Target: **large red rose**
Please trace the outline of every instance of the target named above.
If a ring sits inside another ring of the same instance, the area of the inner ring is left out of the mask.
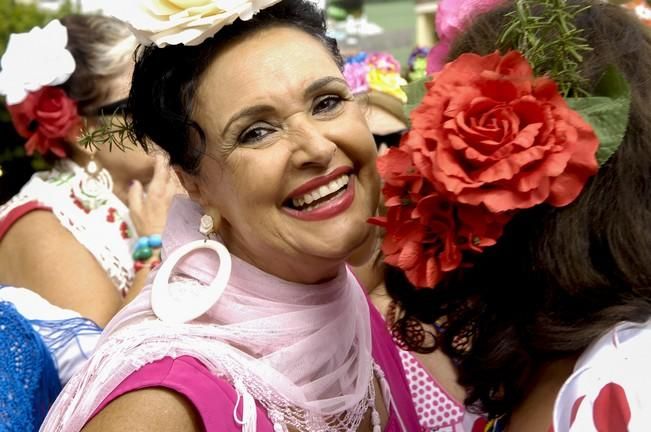
[[[74,141],[81,125],[81,120],[78,114],[76,102],[68,97],[61,88],[47,86],[37,91],[29,93],[25,100],[20,103],[8,107],[14,124],[19,134],[28,140],[25,145],[27,155],[32,155],[35,151],[43,155],[50,152],[59,157],[66,157],[66,151],[63,143],[65,140]]]
[[[513,51],[503,56],[498,53],[485,56],[464,54],[449,64],[428,83],[428,91],[421,104],[411,112],[412,130],[404,142],[414,150],[413,159],[421,174],[434,183],[437,189],[459,203],[475,206],[482,205],[494,213],[530,207],[545,202],[555,206],[563,206],[570,203],[578,196],[589,177],[596,173],[598,166],[596,158],[598,139],[591,127],[575,111],[571,110],[550,79],[534,77],[530,66],[520,53]]]

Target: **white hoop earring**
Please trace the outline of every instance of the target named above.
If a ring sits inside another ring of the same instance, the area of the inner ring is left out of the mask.
[[[215,240],[196,240],[180,247],[163,260],[162,264],[158,269],[153,281],[151,297],[152,308],[157,317],[162,321],[173,323],[184,323],[197,318],[207,312],[217,302],[224,292],[230,277],[232,264],[231,256],[225,246]],[[205,287],[205,291],[193,296],[185,294],[183,298],[171,295],[169,278],[173,269],[180,259],[191,252],[200,249],[210,249],[218,254],[220,263],[217,274],[209,286]]]

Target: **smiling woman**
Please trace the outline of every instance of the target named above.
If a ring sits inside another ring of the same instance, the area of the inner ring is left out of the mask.
[[[322,14],[307,0],[285,0],[226,26],[190,45],[147,46],[138,54],[129,102],[134,131],[141,142],[153,141],[166,151],[191,199],[178,200],[173,206],[163,240],[163,264],[151,285],[109,324],[105,340],[83,374],[76,377],[47,419],[46,430],[99,430],[318,431],[412,431],[418,428],[397,352],[378,313],[370,309],[362,288],[345,264],[355,251],[373,248],[374,232],[366,220],[374,214],[379,199],[379,183],[375,168],[375,145],[362,111],[342,76],[342,62],[334,42],[326,36]]]
[[[263,270],[296,282],[312,283],[334,277],[351,250],[365,242],[373,230],[365,223],[377,205],[378,182],[374,168],[375,147],[360,107],[354,100],[332,55],[320,40],[302,30],[285,26],[272,26],[223,47],[205,71],[197,87],[194,119],[205,132],[207,157],[202,159],[197,175],[181,174],[182,180],[191,194],[215,220],[221,220],[220,235],[231,252]],[[329,184],[334,181],[342,182],[332,193]],[[301,207],[294,206],[293,199],[304,200]]]

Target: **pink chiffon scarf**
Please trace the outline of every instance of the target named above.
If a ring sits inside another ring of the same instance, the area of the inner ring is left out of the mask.
[[[233,268],[227,289],[221,299],[204,315],[189,323],[172,324],[159,321],[150,308],[151,283],[112,319],[99,342],[95,352],[82,371],[70,380],[53,406],[42,427],[43,431],[79,431],[104,399],[127,377],[144,365],[166,357],[192,356],[201,362],[215,375],[232,383],[238,391],[246,391],[268,409],[291,415],[296,408],[317,416],[336,416],[355,410],[367,396],[373,373],[369,308],[361,287],[343,262],[338,277],[323,284],[306,285],[289,282],[264,272],[233,256]],[[198,231],[201,208],[190,200],[178,197],[173,204],[163,238],[163,257],[180,246],[203,237]],[[198,250],[177,264],[173,279],[179,281],[184,295],[195,289],[202,289],[211,281],[219,266],[218,257],[212,251]]]

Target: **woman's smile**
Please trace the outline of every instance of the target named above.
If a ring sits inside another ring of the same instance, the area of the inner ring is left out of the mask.
[[[317,221],[334,217],[346,211],[351,205],[355,198],[355,178],[352,167],[343,166],[334,170],[329,174],[311,179],[290,193],[283,205],[283,210],[289,215],[298,219],[309,221]]]

